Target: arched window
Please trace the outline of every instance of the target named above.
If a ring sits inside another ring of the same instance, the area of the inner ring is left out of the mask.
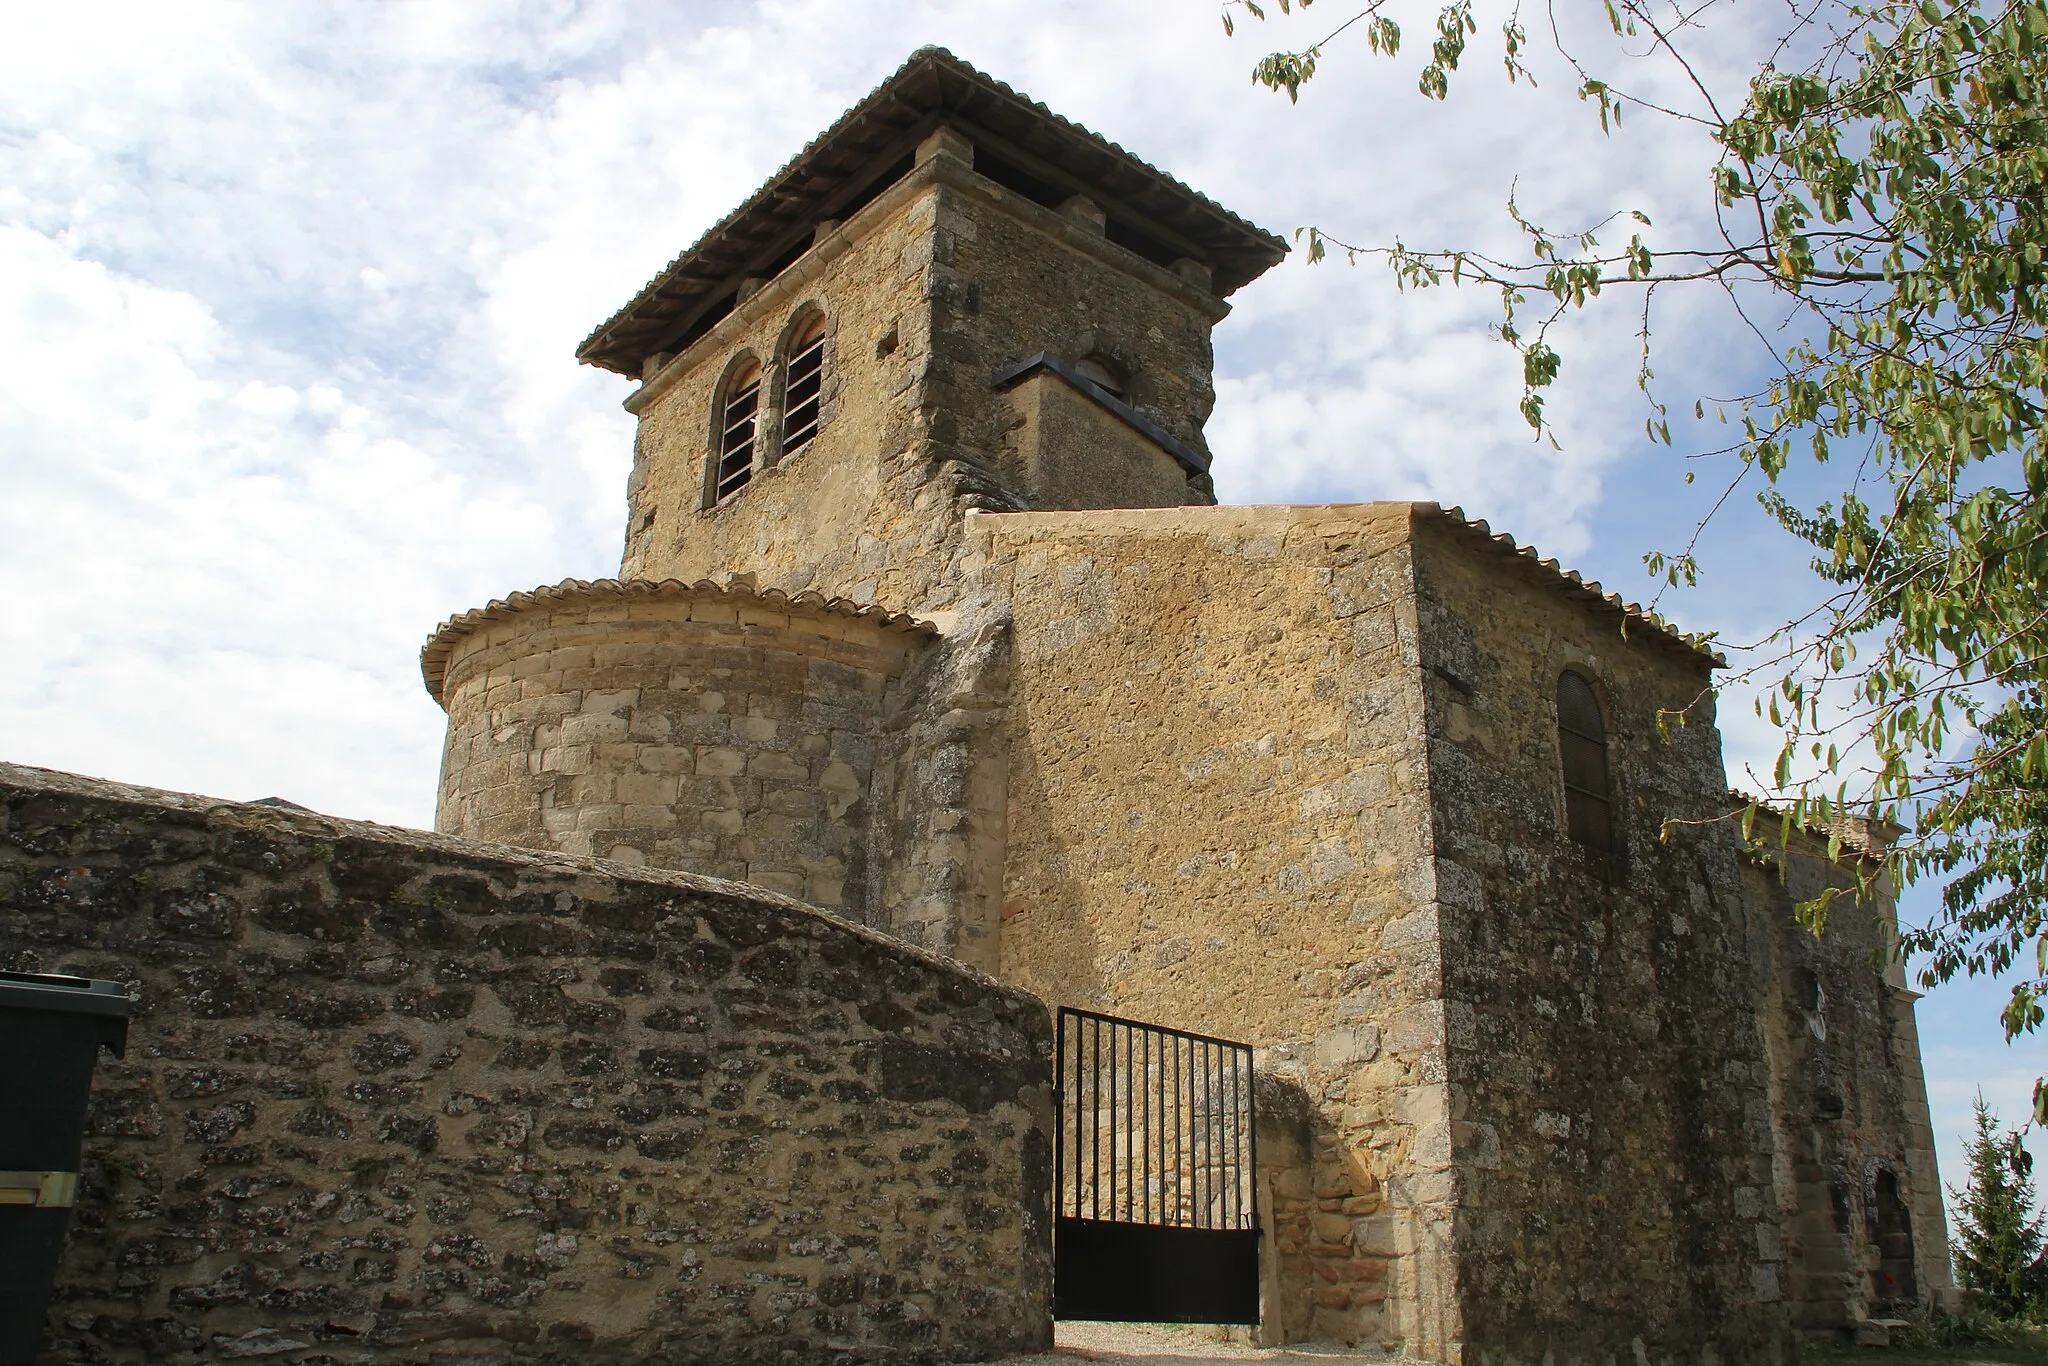
[[[727,381],[720,422],[713,487],[713,502],[721,502],[741,489],[750,481],[753,470],[753,454],[760,402],[761,368],[758,362],[748,360],[736,369]]]
[[[784,373],[783,434],[780,453],[785,458],[799,451],[815,437],[820,427],[825,335],[825,318],[815,314],[797,333],[791,343]]]
[[[1559,738],[1565,796],[1567,830],[1572,840],[1603,856],[1613,852],[1615,841],[1605,719],[1592,686],[1582,675],[1568,670],[1559,676],[1557,691]]]

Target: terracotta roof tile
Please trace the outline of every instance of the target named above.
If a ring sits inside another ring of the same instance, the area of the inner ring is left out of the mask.
[[[755,194],[687,248],[579,346],[578,359],[628,376],[724,284],[805,241],[804,234],[817,219],[842,215],[833,205],[862,191],[861,176],[883,172],[880,157],[909,152],[913,138],[938,121],[980,124],[1105,191],[1132,203],[1138,212],[1193,241],[1209,256],[1215,292],[1226,296],[1285,257],[1287,243],[1107,140],[935,46],[921,49],[776,172]]]
[[[1690,653],[1715,668],[1726,668],[1727,658],[1712,647],[1709,635],[1683,632],[1657,614],[1604,589],[1599,582],[1586,580],[1576,571],[1565,568],[1554,559],[1543,557],[1535,547],[1519,543],[1510,534],[1494,532],[1484,520],[1468,519],[1460,507],[1445,508],[1432,502],[1414,504],[1416,514],[1432,517],[1521,561],[1533,576],[1549,582],[1566,595],[1612,614],[1625,623],[1624,630],[1634,638],[1643,636]]]

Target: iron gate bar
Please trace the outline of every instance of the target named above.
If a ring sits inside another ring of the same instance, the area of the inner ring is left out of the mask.
[[[1190,1031],[1171,1029],[1071,1007],[1061,1007],[1057,1051],[1064,1118],[1056,1147],[1056,1177],[1061,1217],[1196,1228],[1257,1228],[1255,1110],[1249,1046]]]
[[[1068,1007],[1059,1010],[1057,1033],[1058,1109],[1055,1151],[1055,1314],[1056,1318],[1256,1324],[1259,1318],[1255,1079],[1248,1045]]]

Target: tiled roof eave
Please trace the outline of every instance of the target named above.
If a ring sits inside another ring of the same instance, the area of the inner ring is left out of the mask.
[[[1843,848],[1866,860],[1881,860],[1898,840],[1908,833],[1904,827],[1890,821],[1851,816],[1839,818],[1833,833],[1840,837]],[[1726,794],[1732,812],[1739,812],[1754,804],[1759,815],[1782,825],[1788,814],[1784,807],[1767,798],[1731,787]],[[1791,829],[1815,840],[1826,841],[1831,833],[1827,828],[1794,822]]]
[[[1564,595],[1616,616],[1631,639],[1646,639],[1681,651],[1717,670],[1727,666],[1727,657],[1713,648],[1708,635],[1683,632],[1656,613],[1604,589],[1599,582],[1586,580],[1576,571],[1565,568],[1554,559],[1543,557],[1535,547],[1519,543],[1510,534],[1494,532],[1484,520],[1468,518],[1460,507],[1445,508],[1435,503],[1413,504],[1416,514],[1431,517],[1489,544],[1503,555],[1512,556],[1532,573]]]
[[[647,323],[656,305],[679,294],[675,287],[747,224],[764,220],[777,202],[807,203],[814,197],[812,185],[795,189],[797,178],[861,126],[894,108],[900,116],[888,121],[887,137],[902,138],[922,122],[937,122],[947,112],[945,83],[950,78],[975,95],[1001,102],[1065,139],[1069,150],[1098,159],[1101,174],[1126,174],[1161,206],[1146,205],[1147,211],[1164,222],[1176,212],[1204,220],[1213,230],[1264,261],[1254,269],[1239,268],[1242,281],[1219,275],[1218,292],[1222,296],[1283,258],[1289,249],[1283,239],[1257,227],[1118,145],[1065,118],[940,48],[928,47],[920,50],[768,179],[757,192],[680,254],[577,347],[578,359],[631,377],[644,357],[615,355],[617,341],[635,323]],[[695,273],[705,287],[679,296],[686,301],[673,315],[678,317],[727,276],[723,268]],[[817,184],[840,188],[844,173],[816,177]],[[918,90],[919,81],[929,81],[929,91]]]

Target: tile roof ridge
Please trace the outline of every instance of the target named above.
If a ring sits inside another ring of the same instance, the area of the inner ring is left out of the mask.
[[[1285,239],[1254,224],[1108,138],[1058,114],[1039,101],[972,65],[942,46],[928,45],[917,48],[902,64],[843,111],[834,121],[776,168],[745,200],[717,221],[641,286],[627,303],[601,322],[575,349],[578,358],[592,364],[612,332],[627,323],[642,306],[654,300],[692,257],[776,195],[775,190],[812,156],[858,121],[872,104],[923,64],[946,67],[1021,105],[1160,181],[1226,220],[1239,231],[1259,238],[1285,256],[1290,249]]]

